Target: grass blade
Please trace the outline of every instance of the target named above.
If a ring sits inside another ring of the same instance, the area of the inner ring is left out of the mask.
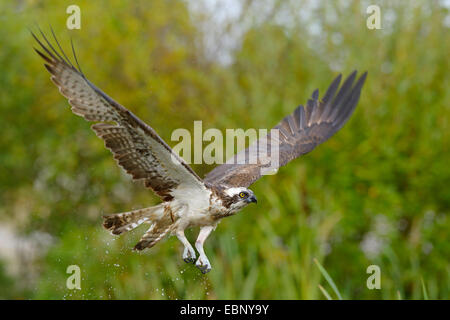
[[[330,276],[320,263],[318,261],[315,257],[313,260],[318,267],[321,273],[324,277],[333,290],[336,294],[339,300],[342,300],[342,297],[334,282]]]
[[[429,300],[428,294],[427,291],[423,278],[421,276],[421,281],[423,294],[424,300]]]
[[[333,300],[332,298],[326,290],[319,284],[318,286],[321,291],[328,300]]]

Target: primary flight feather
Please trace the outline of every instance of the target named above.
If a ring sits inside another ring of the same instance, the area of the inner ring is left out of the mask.
[[[40,48],[35,51],[45,60],[45,66],[51,75],[51,79],[70,103],[72,112],[94,123],[91,128],[105,143],[119,165],[136,180],[141,180],[161,198],[163,202],[156,206],[138,210],[104,216],[103,226],[115,235],[134,229],[142,223],[150,224],[149,229],[135,247],[136,251],[150,248],[168,234],[176,235],[184,246],[183,259],[187,262],[195,262],[196,266],[204,273],[211,271],[211,265],[203,249],[204,242],[222,218],[235,214],[250,203],[256,203],[256,197],[248,187],[262,176],[262,169],[267,167],[271,154],[266,151],[276,144],[278,151],[278,167],[283,166],[292,160],[311,151],[338,131],[347,121],[356,107],[367,73],[365,73],[356,80],[356,71],[350,74],[339,89],[341,74],[332,82],[324,96],[319,101],[319,91],[315,90],[305,106],[301,105],[274,127],[279,136],[275,139],[270,133],[207,174],[203,181],[182,158],[175,154],[153,129],[90,82],[81,71],[72,45],[73,55],[77,66],[73,65],[59,44],[52,30],[58,51],[41,31],[42,40],[32,33]],[[196,253],[184,234],[185,228],[200,226],[199,235],[195,244],[199,256],[196,260]]]

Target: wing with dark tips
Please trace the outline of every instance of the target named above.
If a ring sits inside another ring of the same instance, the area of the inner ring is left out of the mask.
[[[172,191],[179,187],[195,188],[199,190],[205,190],[204,183],[190,167],[179,157],[173,151],[158,135],[153,129],[90,82],[81,71],[72,45],[73,54],[78,68],[74,66],[62,49],[52,30],[53,36],[59,51],[50,42],[41,31],[43,42],[32,33],[40,48],[35,51],[45,60],[45,66],[51,75],[51,80],[55,83],[59,90],[68,100],[74,113],[89,121],[99,122],[91,127],[99,137],[103,139],[107,148],[111,150],[116,161],[122,168],[136,180],[142,179],[147,187],[152,189],[164,200],[171,200],[174,196]]]
[[[270,132],[268,136],[255,142],[246,149],[238,153],[224,164],[217,167],[207,174],[204,180],[206,183],[227,185],[231,187],[248,187],[262,176],[262,168],[268,168],[273,161],[271,157],[274,144],[278,144],[278,164],[277,168],[283,166],[292,160],[311,151],[317,146],[331,137],[345,124],[353,112],[358,102],[363,85],[367,75],[367,71],[355,82],[357,71],[353,71],[344,82],[338,92],[341,76],[337,76],[331,84],[322,99],[319,101],[319,91],[315,90],[305,106],[301,105],[295,109],[293,113],[285,117],[274,129],[278,129],[278,138],[272,137]]]

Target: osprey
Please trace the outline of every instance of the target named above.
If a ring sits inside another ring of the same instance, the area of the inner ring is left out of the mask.
[[[152,247],[165,236],[169,234],[176,235],[184,246],[182,257],[185,262],[193,262],[204,273],[211,271],[211,265],[203,249],[204,242],[222,218],[235,214],[249,204],[258,202],[255,195],[248,187],[261,177],[261,169],[265,167],[267,162],[259,146],[260,139],[225,163],[215,168],[202,179],[194,172],[182,158],[175,154],[153,129],[89,81],[85,76],[79,66],[73,45],[72,50],[76,65],[75,67],[62,49],[52,30],[59,52],[41,31],[45,44],[32,33],[32,35],[42,49],[34,49],[45,61],[45,66],[51,75],[51,79],[68,100],[74,113],[96,123],[91,127],[99,137],[103,139],[106,147],[112,152],[115,160],[135,180],[143,180],[145,186],[151,189],[162,199],[162,203],[152,207],[121,213],[105,215],[103,226],[113,234],[118,235],[131,230],[146,222],[150,227],[133,249],[140,250]],[[318,90],[315,90],[305,107],[301,105],[274,127],[279,132],[278,145],[279,167],[300,156],[309,152],[335,134],[347,121],[356,107],[367,72],[356,80],[356,71],[353,71],[338,90],[342,75],[338,75],[320,101]],[[198,260],[194,250],[184,234],[184,229],[197,226],[201,227],[195,246],[199,254]],[[251,156],[256,156],[256,163],[232,161],[243,156],[247,159]]]

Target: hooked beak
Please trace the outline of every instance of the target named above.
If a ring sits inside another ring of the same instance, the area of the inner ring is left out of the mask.
[[[257,204],[257,198],[253,195],[247,199],[248,204],[249,203],[253,203]]]

